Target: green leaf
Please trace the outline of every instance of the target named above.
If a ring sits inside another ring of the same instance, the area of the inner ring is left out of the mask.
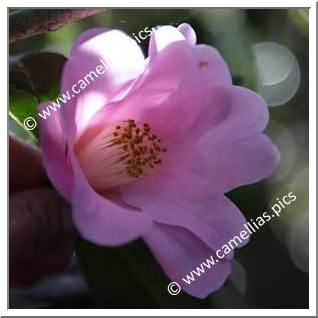
[[[200,300],[183,293],[173,296],[168,293],[167,286],[170,282],[161,269],[145,244],[140,240],[136,241],[124,246],[111,248],[101,247],[80,239],[76,244],[77,255],[84,275],[91,288],[98,307],[105,308],[211,308],[211,304],[210,300]]]
[[[10,87],[9,96],[9,111],[10,117],[16,124],[14,134],[17,134],[17,126],[19,126],[19,137],[28,142],[31,134],[33,142],[37,140],[38,136],[37,115],[37,107],[39,103],[54,100],[58,97],[59,92],[60,80],[63,67],[66,59],[63,55],[52,53],[45,52],[26,55],[18,59],[11,60],[9,78]],[[28,130],[24,125],[25,121],[29,117],[34,118],[36,127],[32,130]],[[21,130],[25,130],[25,133],[21,133]],[[13,123],[9,128],[13,127]]]
[[[36,107],[38,104],[38,99],[33,95],[25,91],[17,89],[10,89],[9,94],[9,114],[12,119],[19,125],[21,129],[23,129],[30,134],[37,140],[38,134],[38,127],[32,130],[27,130],[24,125],[24,121],[29,117],[37,118],[37,114]]]
[[[9,128],[10,134],[28,143],[31,143],[36,144],[37,140],[33,134],[28,130],[26,130],[24,126],[20,123],[20,121],[16,119],[13,115],[9,113]]]

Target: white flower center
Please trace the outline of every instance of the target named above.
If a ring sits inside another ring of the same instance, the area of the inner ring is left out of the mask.
[[[116,123],[114,126],[104,130],[100,133],[78,152],[78,157],[84,172],[89,182],[96,191],[101,191],[131,182],[137,178],[143,176],[150,174],[156,166],[162,163],[161,157],[161,153],[167,150],[162,148],[160,139],[151,132],[151,127],[147,124],[138,124],[133,120],[127,120]]]

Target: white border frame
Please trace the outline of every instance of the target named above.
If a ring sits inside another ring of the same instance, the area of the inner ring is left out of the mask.
[[[310,19],[309,30],[309,102],[309,137],[309,167],[310,171],[309,178],[309,200],[310,234],[309,241],[310,259],[309,270],[310,274],[309,287],[309,309],[237,309],[233,310],[225,309],[108,309],[8,309],[8,293],[7,262],[3,261],[4,257],[0,263],[1,278],[0,301],[0,315],[11,316],[117,316],[125,315],[130,316],[199,316],[227,316],[231,315],[244,316],[316,316],[316,2],[312,0],[297,0],[293,1],[279,0],[256,1],[250,0],[207,1],[198,0],[179,3],[175,0],[160,0],[160,7],[230,7],[277,8],[310,7],[309,15]],[[0,118],[1,159],[0,172],[1,185],[0,198],[2,208],[0,214],[1,220],[0,241],[2,255],[8,255],[7,244],[7,219],[8,189],[7,181],[8,169],[8,158],[2,154],[8,153],[7,130],[7,115],[3,109]],[[8,43],[8,23],[7,12],[8,8],[29,7],[39,8],[52,7],[65,7],[65,0],[56,0],[48,5],[43,3],[43,0],[1,0],[0,5],[0,26],[1,38]],[[67,3],[67,8],[89,7],[132,7],[132,3],[136,7],[158,7],[157,3],[152,3],[142,0],[128,1],[108,0],[104,1],[92,0],[88,2],[84,0],[79,0]],[[2,107],[8,103],[8,83],[4,79],[1,86]],[[7,50],[1,49],[0,68],[7,71]],[[3,43],[2,48],[7,46]],[[6,78],[3,73],[2,78]]]

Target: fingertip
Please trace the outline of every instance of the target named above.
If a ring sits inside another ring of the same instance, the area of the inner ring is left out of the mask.
[[[23,142],[11,135],[9,135],[9,190],[10,194],[32,188],[35,188],[43,186],[47,183],[46,175],[41,163],[41,154],[38,148],[30,145]]]

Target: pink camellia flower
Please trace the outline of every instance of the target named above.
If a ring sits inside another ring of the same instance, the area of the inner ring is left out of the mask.
[[[196,45],[196,34],[188,24],[183,24],[178,27],[164,26],[152,32],[149,48],[149,57],[145,59],[141,50],[134,40],[118,30],[92,29],[80,36],[74,44],[63,72],[61,91],[71,90],[72,85],[91,72],[102,59],[107,66],[107,71],[46,120],[41,120],[41,143],[44,165],[54,186],[72,205],[74,221],[83,238],[100,245],[116,246],[142,237],[169,278],[180,283],[184,291],[196,297],[203,298],[223,285],[230,273],[230,262],[233,252],[190,285],[181,282],[183,277],[242,230],[245,219],[239,209],[223,194],[237,187],[257,182],[270,174],[278,160],[278,152],[269,139],[262,133],[268,122],[269,117],[266,105],[261,97],[248,89],[232,85],[231,75],[225,62],[216,49],[207,45]],[[47,107],[49,103],[40,106]]]

